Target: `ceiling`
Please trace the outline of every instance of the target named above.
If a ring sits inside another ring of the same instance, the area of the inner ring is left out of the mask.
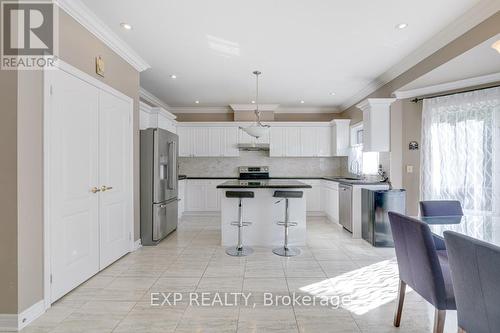
[[[390,0],[246,0],[152,0],[134,1],[112,0],[82,0],[86,5],[116,33],[142,56],[152,67],[141,74],[141,86],[171,106],[176,107],[224,107],[230,104],[247,103],[255,99],[255,81],[251,71],[258,69],[262,71],[260,102],[279,104],[286,107],[333,108],[341,105],[370,84],[382,74],[479,2],[479,0],[426,0],[412,1]],[[120,27],[122,21],[131,24],[134,29],[127,31]],[[408,23],[408,28],[401,30],[394,28],[398,23]],[[178,79],[171,79],[170,74],[175,74]]]
[[[488,40],[433,70],[398,90],[404,91],[422,88],[472,78],[498,73],[500,73],[500,54],[492,48],[493,43],[500,40],[500,33],[494,37]]]

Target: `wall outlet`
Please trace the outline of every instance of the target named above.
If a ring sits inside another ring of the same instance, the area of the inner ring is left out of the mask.
[[[412,165],[407,165],[406,168],[406,172],[409,173],[413,173],[414,166]]]

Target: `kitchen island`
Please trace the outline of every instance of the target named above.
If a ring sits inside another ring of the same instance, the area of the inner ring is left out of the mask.
[[[238,198],[226,198],[226,191],[254,191],[255,198],[242,199],[243,221],[253,223],[243,229],[243,244],[247,246],[254,246],[273,247],[283,245],[284,237],[284,228],[275,224],[279,221],[284,221],[285,213],[285,201],[278,198],[273,197],[274,191],[279,190],[303,191],[312,187],[302,182],[294,180],[229,180],[217,186],[220,192],[221,200],[221,230],[223,246],[233,246],[237,244],[237,227],[231,225],[231,222],[238,221]],[[289,229],[289,245],[294,246],[306,246],[306,199],[305,194],[302,198],[289,199],[289,209],[290,221],[298,222],[298,225]]]

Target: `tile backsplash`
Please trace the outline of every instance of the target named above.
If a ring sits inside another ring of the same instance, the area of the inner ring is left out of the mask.
[[[344,175],[347,171],[347,157],[309,158],[292,158],[270,157],[268,152],[251,152],[241,151],[239,157],[197,157],[193,158],[179,157],[179,173],[185,175],[193,177],[234,177],[238,176],[238,166],[269,166],[271,177],[301,176],[306,177],[316,177]]]

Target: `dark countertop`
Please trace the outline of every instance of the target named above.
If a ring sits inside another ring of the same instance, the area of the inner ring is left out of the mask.
[[[232,180],[227,181],[222,184],[218,185],[217,188],[227,189],[236,188],[270,188],[283,189],[281,188],[290,189],[301,189],[313,188],[309,185],[295,180],[277,180],[272,179],[268,180],[248,181]]]
[[[178,180],[183,180],[187,179],[187,176],[185,175],[178,175]]]
[[[350,185],[389,185],[389,182],[382,182],[370,180],[354,180],[350,181],[348,180],[344,180],[344,177],[340,176],[326,177],[307,177],[293,176],[295,177],[289,176],[291,177],[270,177],[269,180],[295,180],[299,179],[308,180],[322,180],[338,182],[338,183]],[[187,176],[187,179],[211,179],[232,180],[238,180],[238,177],[195,177]]]

